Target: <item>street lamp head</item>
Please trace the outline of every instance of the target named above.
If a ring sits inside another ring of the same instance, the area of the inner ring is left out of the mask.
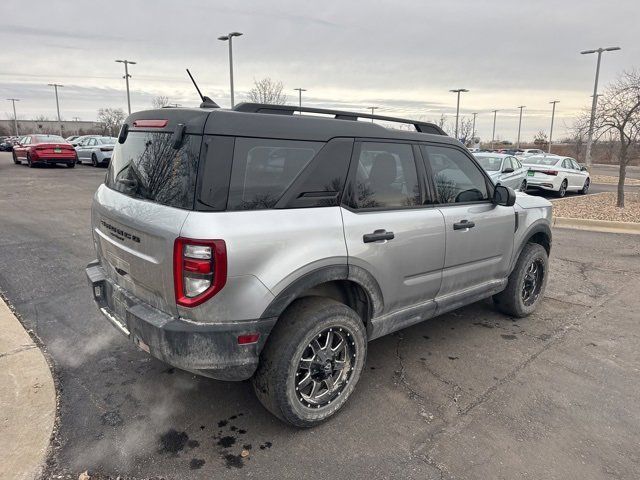
[[[222,36],[218,37],[218,40],[224,41],[229,40],[229,36]]]
[[[612,51],[621,50],[621,48],[616,46],[617,47],[610,47],[603,49],[606,51]]]
[[[233,32],[228,35],[230,37],[234,37],[241,36],[244,34],[240,32]]]
[[[469,92],[469,90],[461,88],[462,89],[456,89],[448,90],[453,93]]]
[[[558,100],[554,100],[549,102],[551,104],[560,103],[560,101]]]

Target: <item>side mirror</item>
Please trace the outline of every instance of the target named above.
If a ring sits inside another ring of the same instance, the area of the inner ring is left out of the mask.
[[[585,166],[581,166],[580,170],[583,171],[588,171],[587,167]]]
[[[493,203],[497,205],[506,206],[512,206],[515,204],[516,196],[515,191],[507,186],[499,185],[495,187],[493,199]]]
[[[502,173],[513,173],[514,171],[514,169],[510,167],[508,167],[504,169],[503,168]]]

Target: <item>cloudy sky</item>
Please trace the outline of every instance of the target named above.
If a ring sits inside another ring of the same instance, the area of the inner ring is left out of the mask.
[[[595,70],[596,55],[579,55],[580,50],[617,45],[623,50],[604,54],[600,80],[603,86],[622,70],[640,66],[639,24],[640,4],[639,0],[541,0],[453,0],[436,2],[424,0],[223,1],[205,0],[110,0],[106,3],[69,0],[16,0],[4,0],[0,40],[2,59],[0,67],[0,116],[10,117],[11,104],[3,99],[17,96],[18,117],[29,118],[39,115],[55,118],[55,96],[48,83],[61,83],[60,98],[62,118],[95,119],[98,107],[127,107],[122,65],[113,61],[124,57],[139,62],[131,67],[132,109],[148,109],[154,96],[163,95],[184,106],[196,105],[199,100],[183,69],[189,66],[204,92],[224,106],[229,106],[228,50],[216,37],[234,30],[245,34],[234,40],[236,102],[243,101],[254,80],[268,76],[284,83],[289,103],[297,102],[296,86],[306,88],[303,100],[306,105],[362,110],[371,104],[380,107],[376,113],[428,119],[455,115],[455,95],[447,91],[454,88],[468,88],[461,101],[461,115],[479,112],[477,128],[479,136],[491,139],[492,110],[498,108],[497,137],[515,140],[518,121],[517,105],[526,105],[522,138],[530,140],[539,129],[549,132],[550,100],[559,99],[555,137],[560,139],[574,114],[590,104]]]

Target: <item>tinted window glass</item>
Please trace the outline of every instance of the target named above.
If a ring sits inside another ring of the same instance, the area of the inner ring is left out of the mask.
[[[477,156],[476,158],[479,163],[486,171],[491,172],[499,171],[501,167],[502,163],[502,158],[498,157],[482,156]]]
[[[362,143],[358,160],[352,202],[352,206],[356,208],[400,208],[421,205],[421,195],[412,146],[407,144],[373,143]]]
[[[424,157],[430,164],[439,203],[456,203],[482,201],[488,200],[489,196],[485,179],[479,168],[464,154],[455,148],[435,146],[421,146]]]
[[[61,136],[55,135],[39,135],[35,137],[34,138],[34,143],[64,143],[65,141]]]
[[[132,197],[144,199],[170,206],[188,209],[193,209],[201,136],[186,135],[182,146],[177,150],[172,147],[172,133],[150,132],[129,132],[124,144],[117,143],[113,152],[105,182],[108,187]]]
[[[272,208],[287,189],[322,147],[323,143],[319,142],[291,141],[270,139],[236,138],[228,203],[226,207],[230,210],[247,210]]]

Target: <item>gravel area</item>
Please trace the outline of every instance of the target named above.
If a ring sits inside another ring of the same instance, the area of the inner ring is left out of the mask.
[[[613,184],[617,185],[619,177],[615,176],[601,175],[591,175],[591,182],[594,184]],[[625,178],[625,185],[640,185],[640,180],[632,178]]]
[[[562,217],[586,219],[615,221],[640,223],[640,193],[625,193],[625,209],[616,208],[616,201],[617,195],[614,191],[596,194],[564,198],[553,201],[553,215],[556,217]]]

